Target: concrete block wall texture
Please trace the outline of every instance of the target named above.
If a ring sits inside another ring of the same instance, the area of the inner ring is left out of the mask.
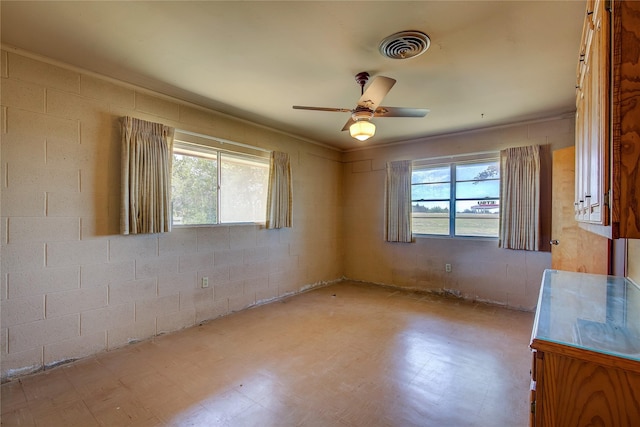
[[[550,144],[552,150],[572,145],[574,140],[573,115],[550,120],[430,138],[419,142],[346,152],[343,157],[344,177],[344,204],[343,217],[345,233],[343,239],[346,253],[345,276],[352,279],[427,291],[448,292],[470,299],[492,302],[518,309],[532,310],[536,304],[543,270],[551,265],[550,253],[498,249],[497,239],[456,239],[437,237],[416,237],[414,243],[406,244],[384,242],[384,205],[379,201],[384,200],[385,167],[388,161],[425,159],[501,150],[508,147],[538,144]],[[445,272],[445,264],[452,264],[452,272]]]
[[[3,379],[124,345],[162,333],[175,331],[258,303],[343,277],[343,258],[341,235],[342,172],[340,152],[162,95],[53,62],[25,51],[2,50],[1,110],[1,223],[0,356]],[[174,229],[171,233],[139,236],[119,236],[120,174],[120,117],[127,115],[162,123],[181,129],[229,139],[267,149],[288,152],[292,159],[294,195],[294,228],[268,231],[258,224],[248,224]],[[200,288],[202,277],[208,277],[209,288]]]
[[[534,308],[543,270],[550,267],[550,253],[501,250],[492,239],[417,238],[413,244],[395,244],[383,242],[385,164],[389,161],[427,158],[499,150],[513,145],[550,144],[555,149],[573,144],[573,117],[467,132],[398,145],[359,149],[342,153],[124,83],[48,61],[24,51],[1,50],[1,205],[0,358],[3,379],[189,326],[328,281],[346,278],[427,291],[446,292],[523,309]],[[270,230],[251,224],[174,229],[169,235],[119,236],[120,172],[120,117],[127,115],[273,150],[287,151],[292,157],[294,196],[294,225],[292,229]],[[640,249],[635,241],[629,243],[629,261],[638,281]],[[198,286],[208,276],[209,289]],[[452,273],[445,272],[445,263],[453,264]]]

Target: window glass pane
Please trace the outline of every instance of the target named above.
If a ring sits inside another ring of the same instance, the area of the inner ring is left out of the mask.
[[[485,181],[478,181],[456,182],[456,199],[485,198],[499,198],[500,184],[498,180],[489,180]]]
[[[266,199],[268,182],[269,166],[268,160],[225,154],[221,154],[221,177],[220,190],[221,194],[220,223],[237,222],[264,222],[266,218]]]
[[[412,184],[435,182],[450,182],[451,179],[450,168],[449,164],[444,166],[430,167],[417,167],[413,170],[412,175]]]
[[[484,180],[484,179],[499,178],[499,162],[496,160],[484,162],[467,164],[460,164],[456,165],[456,180],[459,181]]]
[[[416,234],[427,234],[450,235],[449,222],[449,202],[414,202],[412,205],[412,231]]]
[[[425,234],[455,236],[498,237],[499,224],[500,174],[497,153],[494,158],[484,158],[474,162],[471,155],[460,158],[460,163],[436,164],[425,166],[414,166],[412,174],[412,224],[414,234]],[[456,211],[449,213],[449,207],[452,203]],[[455,181],[450,181],[455,175]]]
[[[216,212],[217,196],[217,166],[215,154],[204,157],[179,154],[174,154],[172,172],[172,223],[178,225],[217,224]]]
[[[420,184],[412,185],[412,200],[420,200],[443,199],[450,199],[450,183],[445,184]]]
[[[499,199],[491,200],[457,201],[456,204],[455,235],[461,236],[498,237],[499,224]]]

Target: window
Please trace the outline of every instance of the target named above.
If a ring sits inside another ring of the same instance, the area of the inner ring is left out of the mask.
[[[244,222],[266,222],[266,203],[268,187],[269,164],[268,153],[238,145],[238,151],[228,150],[236,147],[214,141],[176,132],[173,151],[172,182],[172,225],[205,225]]]
[[[500,175],[499,160],[497,156],[471,159],[461,157],[458,161],[443,163],[436,160],[414,162],[412,176],[412,228],[414,234],[422,234],[452,236],[498,237],[499,227],[499,215]]]

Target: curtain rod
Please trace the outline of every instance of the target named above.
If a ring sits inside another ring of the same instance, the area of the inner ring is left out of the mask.
[[[416,159],[412,162],[428,162],[442,160],[454,160],[460,158],[470,158],[479,157],[479,161],[484,157],[491,157],[494,155],[499,155],[501,150],[492,150],[490,151],[484,151],[471,153],[447,155],[435,157]]]
[[[271,153],[272,150],[268,150],[263,148],[257,147],[250,145],[221,138],[215,137],[209,135],[188,131],[179,129],[175,129],[176,133],[180,133],[188,135],[202,138],[212,140],[218,142],[222,144],[228,144],[238,146],[268,153]]]

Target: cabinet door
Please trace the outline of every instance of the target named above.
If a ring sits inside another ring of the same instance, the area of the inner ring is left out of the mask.
[[[594,11],[592,15],[593,33],[590,47],[589,64],[590,76],[589,87],[590,129],[588,143],[588,182],[584,196],[586,211],[585,219],[590,222],[604,225],[606,221],[606,210],[604,205],[606,177],[606,166],[608,159],[606,147],[608,146],[608,107],[608,81],[606,49],[608,34],[606,30],[606,20],[603,3],[598,1],[594,5]]]
[[[537,426],[536,419],[536,400],[537,396],[536,392],[537,386],[537,365],[536,367],[537,352],[534,350],[532,353],[531,383],[530,390],[530,403],[531,407],[530,416],[530,426],[533,427]]]
[[[583,41],[581,46],[580,59],[577,72],[576,109],[575,143],[576,151],[575,180],[575,218],[579,221],[583,221],[588,220],[584,195],[587,190],[589,175],[588,160],[588,150],[590,114],[589,101],[590,74],[587,60],[589,55],[590,43],[592,32],[591,26],[589,21],[587,21],[583,30]]]
[[[583,219],[584,207],[584,202],[581,197],[584,191],[584,177],[583,170],[585,165],[583,160],[584,124],[587,122],[584,116],[585,112],[584,103],[584,94],[580,87],[577,91],[576,109],[575,146],[576,146],[575,167],[575,186],[574,209],[575,219],[579,221]]]
[[[580,59],[577,70],[576,111],[575,141],[576,153],[575,180],[575,218],[579,221],[588,221],[588,202],[584,196],[588,193],[590,173],[589,162],[589,141],[590,141],[592,113],[590,105],[591,89],[591,72],[590,67],[591,47],[593,36],[593,25],[592,20],[587,18],[584,24],[580,52]]]
[[[582,139],[579,145],[579,149],[576,153],[580,160],[581,165],[580,172],[580,192],[578,196],[581,209],[580,221],[589,221],[590,205],[590,198],[588,197],[590,189],[591,167],[591,160],[590,156],[591,150],[591,144],[593,129],[593,109],[592,105],[593,101],[592,96],[592,72],[590,60],[590,50],[588,50],[586,60],[585,58],[586,69],[583,83],[584,87],[582,91],[584,98],[583,104],[585,121],[582,124],[583,130]],[[591,41],[593,33],[590,29],[589,41]]]
[[[532,395],[533,399],[532,401],[533,405],[530,420],[530,427],[542,427],[546,425],[548,426],[554,424],[545,423],[546,415],[545,416],[544,395],[545,382],[544,365],[544,353],[540,351],[534,351],[533,356],[533,370],[532,374],[535,379],[535,390]]]
[[[620,368],[615,368],[598,363],[554,353],[546,352],[537,372],[536,426],[596,426],[637,427],[640,419],[640,397],[637,392],[640,388],[640,374]]]
[[[608,17],[605,13],[603,1],[588,2],[588,12],[583,30],[577,89],[576,146],[576,219],[580,221],[606,225],[608,219],[607,210],[604,203],[608,181],[606,165],[608,161],[608,136],[609,63],[607,58],[608,46]]]

